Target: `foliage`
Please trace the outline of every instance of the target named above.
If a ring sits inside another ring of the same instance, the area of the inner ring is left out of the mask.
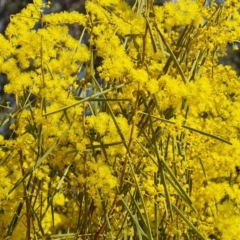
[[[0,121],[2,125],[14,120],[10,127],[13,132],[11,139],[1,137],[0,168],[0,239],[173,239],[237,239],[240,235],[240,192],[238,183],[240,146],[239,137],[240,81],[235,72],[229,67],[218,65],[218,57],[224,55],[226,44],[236,42],[240,34],[239,15],[237,10],[240,6],[239,1],[229,0],[219,6],[212,4],[207,7],[203,1],[180,0],[176,3],[167,3],[162,6],[153,6],[151,1],[138,1],[131,7],[121,0],[89,0],[86,4],[86,14],[63,12],[44,16],[42,6],[41,0],[36,0],[18,14],[12,16],[4,36],[0,34],[0,72],[7,75],[9,82],[5,87],[5,94],[15,94],[16,107]],[[68,32],[68,26],[76,23],[85,27],[79,40],[71,37]],[[87,45],[81,40],[88,36]]]

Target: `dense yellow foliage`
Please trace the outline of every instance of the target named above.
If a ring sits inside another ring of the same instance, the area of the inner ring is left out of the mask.
[[[48,236],[60,239],[60,232],[71,239],[116,239],[133,236],[137,239],[188,239],[207,239],[211,236],[225,240],[238,240],[240,235],[240,193],[237,167],[240,163],[240,142],[239,138],[240,114],[240,79],[230,67],[218,65],[218,57],[225,52],[226,44],[240,40],[239,0],[226,0],[224,4],[207,6],[202,0],[180,0],[176,3],[167,3],[162,6],[153,6],[151,1],[137,1],[133,8],[120,0],[89,0],[86,4],[86,15],[75,12],[44,15],[39,0],[12,17],[4,35],[0,35],[0,72],[7,75],[9,82],[5,87],[5,92],[15,96],[16,106],[2,122],[3,125],[15,117],[15,123],[10,126],[16,137],[5,140],[1,136],[0,169],[0,239],[43,239]],[[68,26],[74,22],[82,26],[89,37],[88,44],[81,43],[81,39],[75,39],[68,34]],[[102,58],[101,64],[95,68],[96,58]],[[84,68],[84,78],[78,79],[79,74]],[[90,88],[91,96],[86,94]],[[98,76],[103,80],[99,84]]]

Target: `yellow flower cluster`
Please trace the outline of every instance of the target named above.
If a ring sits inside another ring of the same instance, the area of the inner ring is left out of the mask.
[[[86,2],[86,15],[75,12],[43,15],[41,0],[29,5],[18,14],[12,16],[4,36],[0,34],[0,72],[7,75],[9,82],[4,88],[5,94],[14,94],[16,106],[1,122],[2,126],[9,122],[13,135],[8,139],[0,138],[0,239],[25,239],[49,237],[54,238],[63,233],[62,237],[77,237],[81,239],[125,239],[135,236],[146,239],[157,239],[160,234],[163,239],[206,239],[212,236],[222,239],[237,239],[239,235],[240,207],[239,177],[240,173],[240,127],[240,79],[229,66],[220,66],[217,59],[225,53],[226,44],[238,41],[240,30],[238,9],[240,5],[238,1],[226,0],[224,4],[206,6],[204,1],[181,0],[167,3],[162,6],[154,6],[151,1],[137,1],[132,9],[125,1],[91,0]],[[83,25],[84,30],[79,40],[69,34],[69,24]],[[82,43],[83,36],[88,38],[88,43]]]

